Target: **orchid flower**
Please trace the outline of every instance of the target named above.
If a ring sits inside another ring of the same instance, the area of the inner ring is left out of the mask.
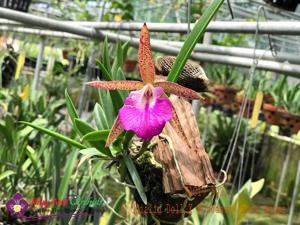
[[[150,35],[145,22],[140,33],[140,42],[138,54],[138,61],[139,71],[141,75],[142,81],[95,81],[89,82],[86,84],[100,89],[115,90],[130,90],[129,96],[125,99],[123,107],[119,110],[118,115],[111,130],[106,142],[107,147],[123,130],[132,131],[139,137],[144,140],[149,140],[154,136],[159,135],[162,131],[167,121],[171,120],[174,115],[173,107],[168,97],[165,92],[170,93],[189,99],[201,99],[197,92],[173,82],[163,81],[155,81],[155,68],[152,59],[152,54],[150,44]]]

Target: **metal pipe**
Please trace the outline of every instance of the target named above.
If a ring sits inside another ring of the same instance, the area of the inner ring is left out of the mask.
[[[212,54],[208,53],[193,53],[190,58],[199,61],[232,65],[246,67],[251,67],[253,63],[253,58],[245,58],[232,56]],[[276,62],[265,60],[259,60],[256,68],[259,69],[268,70],[276,72],[284,73],[288,75],[300,78],[300,65],[298,65],[287,63]],[[128,42],[130,46],[139,47],[139,39],[130,37],[124,35],[102,32],[107,36],[109,41],[115,42],[119,41],[124,42]],[[161,52],[167,54],[174,55],[176,56],[179,52],[179,48],[174,47],[166,45],[162,45],[162,44],[151,41],[151,47],[153,51]]]
[[[96,31],[95,29],[91,28],[84,27],[78,24],[69,24],[69,23],[56,20],[48,18],[38,16],[9,9],[0,7],[0,17],[3,18],[19,22],[20,23],[26,24],[31,26],[40,27],[47,29],[65,32],[92,38],[98,38],[103,39],[104,37],[101,31]]]
[[[31,95],[34,99],[37,88],[39,80],[40,70],[41,70],[43,57],[45,45],[45,38],[43,37],[42,36],[39,45],[39,50],[36,64],[34,74],[34,78],[32,82],[31,93]]]
[[[194,52],[210,53],[217,54],[221,54],[235,56],[250,58],[253,57],[254,52],[254,48],[234,47],[226,47],[224,46],[212,45],[196,44],[195,49],[194,47]],[[279,52],[275,55],[274,56],[270,50],[256,49],[255,52],[256,57],[268,60],[283,62],[287,61],[291,63],[293,63],[300,64],[300,60],[299,56],[287,53],[285,53]],[[183,46],[183,42],[168,41],[162,40],[157,40],[158,43],[165,44],[180,48]]]
[[[209,53],[221,55],[237,56],[240,57],[251,58],[255,50],[250,48],[236,47],[227,47],[223,46],[211,45],[197,44],[194,49],[194,52]],[[0,26],[0,30],[18,32],[44,36],[48,36],[56,38],[68,38],[81,39],[83,40],[87,38],[81,36],[57,31],[43,30],[35,29],[20,27]],[[291,63],[300,64],[300,58],[296,55],[285,53],[278,52],[277,55],[274,56],[270,50],[257,49],[255,52],[257,57],[265,60],[269,60],[274,61],[283,62],[287,61]],[[169,45],[178,48],[182,48],[183,42],[159,40],[152,39],[150,43],[156,43],[162,45]]]
[[[75,34],[92,37],[98,37],[100,34],[93,30],[87,28],[103,29],[116,30],[139,31],[143,23],[137,22],[127,22],[123,23],[111,22],[99,22],[77,21],[59,21],[16,11],[0,7],[0,17],[18,22],[28,24],[32,26],[39,26],[48,29],[70,32]],[[207,32],[230,33],[250,33],[254,34],[257,28],[257,22],[226,21],[211,21],[206,30]],[[293,35],[300,35],[300,22],[296,21],[269,21],[267,22],[259,22],[258,26],[260,34],[270,34]],[[186,33],[188,27],[188,23],[147,23],[149,30],[157,32],[163,32]],[[191,29],[193,28],[194,24],[191,24]],[[74,25],[72,26],[66,26],[68,25]]]
[[[87,28],[77,25],[73,26],[64,22],[57,21],[52,19],[44,18],[12,10],[6,9],[0,7],[0,16],[30,25],[66,32],[78,35],[102,40],[105,35],[107,36],[109,41],[114,42],[120,41],[123,42],[127,42],[128,41],[131,46],[138,48],[139,44],[139,39],[123,35],[106,32],[95,31],[93,28]],[[240,57],[219,55],[207,53],[195,53],[191,55],[191,58],[196,60],[217,63],[234,65],[238,66],[249,67],[253,64],[253,60],[250,58],[244,58]],[[260,60],[258,63],[257,68],[271,71],[284,73],[296,77],[300,78],[300,66],[298,65],[285,63],[275,62],[264,60]],[[167,54],[176,55],[179,53],[179,48],[164,45],[156,43],[152,41],[151,44],[153,50]]]
[[[18,27],[4,26],[0,26],[0,31],[7,31],[11,32],[24,33],[29,34],[42,36],[56,38],[70,38],[74,39],[87,40],[87,38],[83,36],[73,34],[59,31],[45,30],[28,28],[24,27]]]
[[[191,58],[198,61],[215,63],[226,64],[245,67],[251,67],[253,62],[252,58],[246,58],[227,55],[214,54],[208,53],[196,53],[196,52],[191,55]],[[300,78],[300,66],[294,64],[277,62],[266,60],[261,60],[258,62],[257,69],[268,70],[281,73],[299,78]],[[22,32],[21,31],[28,32],[32,34],[39,34],[44,35],[48,34],[54,37],[62,37],[71,38],[86,39],[83,37],[66,33],[52,31],[48,31],[34,30],[27,28],[14,28],[13,30]],[[112,33],[107,32],[103,32],[103,36],[107,35],[109,41],[112,42],[129,42],[129,45],[138,48],[139,44],[139,39],[123,35]],[[151,46],[153,51],[176,56],[179,52],[179,48],[171,46],[164,44],[160,41],[151,40]]]
[[[251,22],[229,21],[211,21],[206,30],[207,32],[228,33],[243,33],[254,34],[257,26],[257,22]],[[294,21],[283,21],[278,22],[271,21],[269,22],[259,22],[259,34],[270,34],[293,35],[300,35],[300,22]],[[122,30],[131,31],[139,31],[143,23],[135,22],[127,22],[123,23],[111,22],[83,22],[67,22],[71,24],[74,23],[83,26],[88,27],[92,27],[96,29]],[[188,28],[188,23],[146,23],[150,31],[157,32],[185,33]],[[191,24],[191,28],[192,30],[195,24]]]

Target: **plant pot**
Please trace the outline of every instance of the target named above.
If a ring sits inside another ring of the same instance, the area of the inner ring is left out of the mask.
[[[272,95],[268,94],[264,94],[263,101],[264,103],[269,104],[274,104],[274,97],[273,99]]]
[[[124,63],[123,68],[125,72],[133,72],[135,69],[137,62],[136,60],[126,59]]]
[[[8,1],[1,1],[0,4],[1,7],[7,8],[15,10],[24,12],[28,12],[29,7],[31,2],[31,0],[18,0],[10,1],[6,0]]]
[[[300,129],[300,115],[298,114],[294,114],[286,111],[282,111],[281,114],[281,127],[286,130],[287,130],[292,134],[297,134]]]
[[[251,118],[253,112],[255,101],[253,100],[247,99],[246,101],[246,105],[245,110],[243,116],[245,118]],[[237,110],[237,111],[241,111],[240,110],[242,106],[243,97],[241,96],[236,96]]]
[[[263,105],[263,110],[264,118],[267,123],[271,125],[276,125],[280,126],[281,124],[281,113],[282,109],[278,107],[271,104],[265,103]]]
[[[216,104],[215,97],[213,96],[205,95],[204,98],[203,105],[207,107],[208,106],[210,106]],[[213,94],[214,90],[213,91],[213,87],[209,87],[208,90],[209,93],[212,94]]]
[[[68,60],[69,51],[67,49],[63,49],[62,51],[62,55],[64,59]]]
[[[214,94],[216,97],[216,103],[219,104],[220,104],[226,107],[230,107],[233,103],[237,92],[238,92],[238,90],[234,88],[223,86],[225,85],[216,85],[218,86],[214,86],[213,90]]]

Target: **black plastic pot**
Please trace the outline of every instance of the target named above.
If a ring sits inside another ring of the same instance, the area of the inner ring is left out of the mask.
[[[0,2],[0,6],[2,7],[11,9],[24,12],[28,12],[29,7],[31,2],[31,0],[1,0]]]

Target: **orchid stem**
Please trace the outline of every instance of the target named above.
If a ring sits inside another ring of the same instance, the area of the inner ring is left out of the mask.
[[[147,148],[150,142],[148,141],[144,141],[142,145],[141,150],[137,153],[138,154],[134,156],[133,159],[134,160],[140,157],[144,152],[148,150],[148,148]]]

